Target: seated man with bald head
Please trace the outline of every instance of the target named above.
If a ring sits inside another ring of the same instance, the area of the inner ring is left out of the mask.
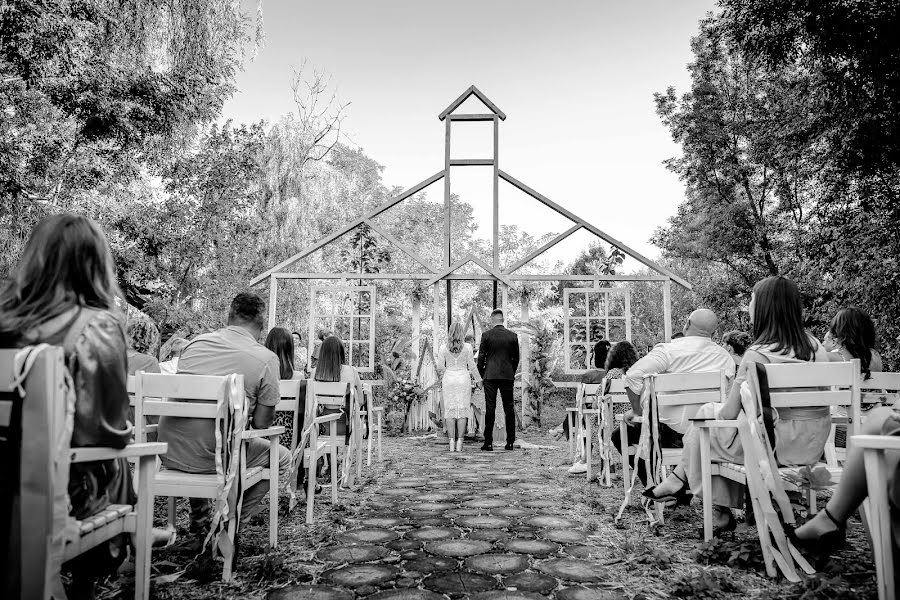
[[[718,318],[711,310],[702,308],[691,313],[683,329],[683,336],[669,342],[657,344],[653,349],[630,368],[624,378],[625,387],[633,408],[625,414],[629,445],[638,443],[640,428],[633,424],[633,417],[641,414],[641,396],[644,390],[644,377],[655,374],[706,372],[724,370],[729,379],[734,378],[735,364],[729,353],[711,339],[718,328]],[[681,439],[689,424],[683,408],[665,409],[660,409],[660,440],[664,447],[681,447]],[[645,467],[642,460],[637,469],[641,481],[646,483]],[[621,442],[619,431],[613,431],[613,444],[621,451]]]

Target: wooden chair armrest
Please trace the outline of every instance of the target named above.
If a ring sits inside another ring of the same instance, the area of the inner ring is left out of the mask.
[[[342,417],[342,413],[333,413],[331,414],[323,415],[313,419],[313,423],[319,425],[331,422],[336,421]]]
[[[263,438],[275,435],[282,435],[285,431],[285,426],[274,426],[268,428],[247,430],[242,433],[242,439]]]
[[[372,413],[382,412],[384,411],[384,407],[382,406],[375,406],[370,409]]]
[[[723,420],[711,419],[695,418],[689,420],[696,426],[702,428],[738,428],[738,420]]]
[[[138,443],[130,444],[122,449],[98,447],[71,448],[71,463],[87,462],[144,456],[166,454],[168,447],[168,443],[153,442],[151,443]]]
[[[150,425],[145,425],[143,429],[145,433],[150,433],[157,432],[158,430],[158,424],[148,424]]]
[[[900,437],[896,436],[880,435],[855,435],[850,437],[851,443],[855,446],[861,447],[866,449],[889,450],[900,450]]]
[[[568,412],[577,412],[579,408],[575,407],[566,407],[565,411],[566,410]]]

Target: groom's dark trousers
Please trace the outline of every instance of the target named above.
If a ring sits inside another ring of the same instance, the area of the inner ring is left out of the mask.
[[[484,436],[486,445],[493,445],[493,430],[495,421],[497,394],[499,389],[505,417],[506,439],[506,444],[512,444],[515,439],[515,420],[513,395],[514,381],[506,379],[485,379],[484,384],[486,410]]]

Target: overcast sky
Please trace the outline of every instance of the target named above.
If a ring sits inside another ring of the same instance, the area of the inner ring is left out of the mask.
[[[654,112],[653,93],[672,85],[684,92],[689,83],[690,41],[701,18],[715,6],[713,0],[454,0],[370,0],[350,1],[263,0],[266,44],[237,78],[238,92],[225,104],[225,117],[239,121],[274,120],[294,109],[290,84],[292,68],[303,62],[330,75],[342,101],[351,102],[344,127],[349,139],[385,167],[385,183],[408,188],[443,168],[444,128],[437,115],[472,83],[485,93],[509,117],[500,126],[500,168],[637,250],[654,258],[660,252],[648,241],[654,230],[673,214],[683,195],[683,185],[661,163],[679,151]],[[516,223],[536,236],[569,228],[568,222],[501,183],[501,223]],[[475,206],[482,237],[491,236],[489,168],[453,168],[452,189]],[[454,157],[488,156],[492,150],[486,128],[461,132],[462,125],[454,125]],[[555,249],[554,258],[571,258],[593,235],[574,236]],[[442,185],[430,189],[430,198],[441,201]]]

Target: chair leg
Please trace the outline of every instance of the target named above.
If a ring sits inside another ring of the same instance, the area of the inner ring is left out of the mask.
[[[332,503],[336,504],[338,500],[338,472],[339,468],[338,453],[337,445],[333,444],[330,449],[331,463],[331,481]]]
[[[811,516],[816,514],[817,510],[817,494],[815,489],[809,489],[808,499],[809,505],[808,510],[808,514]]]
[[[137,476],[138,482],[135,535],[135,600],[143,600],[150,597],[150,581],[152,542],[152,526],[154,497],[152,491],[152,480],[154,476],[156,456],[140,456]]]
[[[867,514],[877,578],[879,600],[893,600],[895,596],[893,565],[893,553],[889,511],[887,482],[888,476],[885,456],[882,451],[871,449],[864,449],[864,459],[868,492],[868,507]]]
[[[269,463],[269,474],[270,478],[269,493],[270,514],[269,531],[269,540],[270,548],[277,548],[279,488],[279,467],[278,436],[273,436],[270,440]]]
[[[383,460],[382,455],[382,412],[380,411],[376,415],[378,427],[378,440],[377,444],[378,454],[378,459],[380,463]]]
[[[584,419],[586,423],[585,458],[587,470],[586,471],[587,482],[591,483],[592,471],[592,426],[590,416],[588,416]]]
[[[570,459],[574,460],[575,452],[575,446],[574,441],[575,433],[574,426],[573,413],[568,411],[566,416],[569,426],[569,431],[568,442]]]
[[[628,444],[627,431],[624,421],[619,424],[620,436],[620,444],[622,449],[620,454],[621,460],[624,490],[628,490],[631,478],[629,460],[630,445]]]
[[[171,528],[176,528],[176,497],[170,496],[168,499],[168,505],[167,509],[168,523]]]
[[[372,426],[372,420],[373,419],[369,418],[369,423],[367,445],[367,452],[366,467],[371,466],[372,451],[373,439],[374,432]]]
[[[229,522],[227,530],[229,539],[231,543],[233,549],[236,535],[237,522],[239,517],[236,514]],[[223,582],[230,582],[233,577],[232,560],[226,557],[223,568]]]
[[[710,430],[702,427],[699,429],[700,439],[702,495],[702,507],[704,536],[704,540],[709,542],[713,537],[713,508],[711,483]]]
[[[318,461],[318,457],[314,449],[310,454],[307,478],[307,498],[306,523],[310,525],[313,521],[316,477],[316,466]]]

